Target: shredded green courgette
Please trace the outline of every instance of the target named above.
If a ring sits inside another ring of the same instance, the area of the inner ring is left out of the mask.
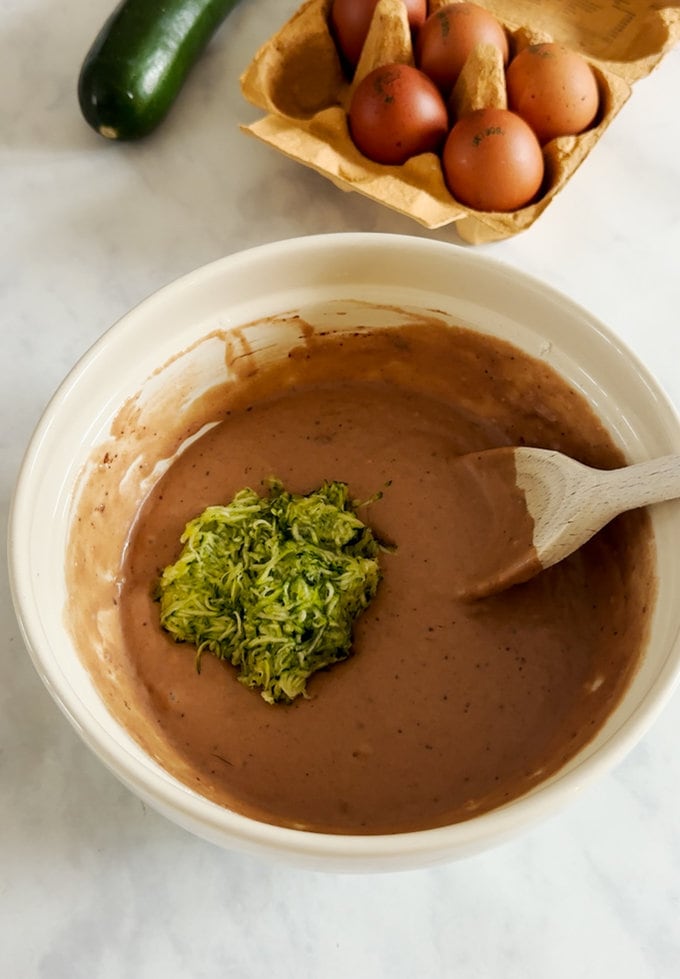
[[[307,680],[314,672],[350,656],[354,620],[374,598],[381,576],[378,559],[380,547],[372,532],[356,514],[357,504],[349,499],[347,484],[331,481],[305,496],[286,492],[278,480],[270,480],[268,495],[260,496],[251,489],[241,490],[227,506],[212,506],[187,524],[181,539],[183,548],[178,561],[163,570],[158,586],[162,625],[176,640],[195,644],[197,668],[205,651],[238,667],[238,679],[248,687],[258,688],[267,702],[290,702],[305,692]]]

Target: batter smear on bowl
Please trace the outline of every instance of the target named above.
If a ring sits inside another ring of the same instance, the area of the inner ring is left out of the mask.
[[[225,388],[220,421],[185,448],[150,491],[131,530],[121,573],[119,611],[139,715],[161,732],[169,753],[162,761],[195,788],[221,804],[266,822],[330,833],[374,834],[418,830],[465,820],[523,795],[551,775],[593,738],[621,698],[641,657],[655,593],[651,531],[645,512],[625,513],[564,563],[505,593],[472,603],[456,599],[457,541],[466,519],[465,495],[455,491],[456,460],[463,454],[503,445],[529,444],[557,449],[593,465],[611,469],[626,461],[587,403],[549,365],[496,338],[442,324],[433,317],[411,325],[346,333],[303,331],[305,339],[279,361],[261,367]],[[378,539],[396,544],[380,556],[382,579],[372,602],[356,621],[350,657],[308,680],[305,697],[274,705],[238,681],[234,666],[206,654],[197,673],[194,646],[175,642],[162,627],[155,593],[160,572],[178,559],[184,526],[207,507],[227,503],[246,486],[259,490],[273,473],[291,493],[305,494],[332,479],[347,483],[352,499],[367,499],[384,486],[383,498],[361,515]]]

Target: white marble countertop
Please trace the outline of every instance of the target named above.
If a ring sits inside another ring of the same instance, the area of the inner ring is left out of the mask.
[[[621,765],[562,813],[514,842],[481,856],[426,871],[360,878],[298,871],[213,847],[185,833],[151,811],[114,779],[85,747],[44,690],[19,637],[3,561],[0,610],[0,976],[58,979],[141,977],[373,977],[498,977],[504,979],[664,979],[680,975],[680,697],[677,693],[651,731]],[[0,428],[0,493],[3,527],[23,450],[46,402],[74,361],[130,306],[183,272],[245,246],[308,233],[348,230],[430,234],[416,224],[332,185],[237,131],[258,114],[240,96],[237,79],[253,52],[296,7],[295,0],[242,2],[195,71],[170,117],[151,139],[137,144],[109,144],[84,126],[74,92],[81,59],[112,4],[110,0],[4,0],[0,5],[0,158],[2,165]],[[585,164],[534,227],[512,240],[483,247],[490,255],[543,278],[592,310],[635,350],[680,408],[680,50],[675,49],[636,91]],[[464,248],[450,228],[431,235]]]

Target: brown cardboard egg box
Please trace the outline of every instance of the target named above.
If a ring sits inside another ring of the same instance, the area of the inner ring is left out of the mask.
[[[512,213],[474,211],[457,202],[446,187],[439,158],[431,152],[413,157],[401,166],[386,166],[367,160],[352,143],[345,113],[354,86],[373,68],[390,62],[413,63],[411,39],[403,0],[379,0],[353,80],[346,77],[328,23],[331,0],[306,0],[285,25],[261,47],[240,79],[243,95],[266,115],[241,129],[323,175],[344,191],[355,191],[408,216],[430,230],[454,223],[461,238],[473,244],[504,239],[529,227],[562,189],[631,95],[633,82],[648,74],[680,36],[680,11],[677,5],[615,0],[576,0],[568,5],[537,0],[475,0],[498,17],[508,33],[511,55],[530,43],[553,39],[581,53],[593,66],[600,92],[600,109],[592,126],[581,135],[556,138],[544,146],[546,177],[538,201]],[[470,57],[452,95],[458,112],[486,106],[506,106],[504,68],[494,47],[480,46]],[[429,13],[450,0],[429,0]]]

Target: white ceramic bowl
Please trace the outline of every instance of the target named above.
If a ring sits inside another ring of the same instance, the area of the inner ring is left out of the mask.
[[[27,450],[16,489],[10,518],[9,555],[12,590],[26,645],[47,688],[86,743],[133,792],[176,823],[218,845],[262,853],[317,868],[351,871],[406,869],[474,853],[505,840],[562,806],[584,785],[614,765],[638,741],[670,695],[680,672],[680,548],[680,510],[668,505],[653,509],[659,581],[658,600],[644,660],[625,696],[598,736],[552,779],[505,807],[452,826],[414,833],[367,837],[315,834],[263,824],[217,806],[168,775],[114,719],[84,667],[63,619],[66,596],[65,551],[79,475],[97,446],[105,445],[112,422],[126,400],[136,396],[151,405],[170,386],[187,400],[225,376],[224,344],[243,336],[240,326],[287,311],[303,310],[307,322],[334,325],[338,300],[351,307],[353,301],[441,310],[457,322],[502,337],[550,363],[587,397],[631,461],[680,451],[680,422],[659,387],[614,334],[575,304],[540,283],[483,256],[425,239],[386,235],[342,234],[301,238],[251,249],[192,272],[140,304],[105,334],[71,372],[49,404]],[[132,487],[132,496],[148,488],[149,476]],[[248,339],[257,346],[260,341],[256,327]],[[121,547],[128,528],[121,524]]]

